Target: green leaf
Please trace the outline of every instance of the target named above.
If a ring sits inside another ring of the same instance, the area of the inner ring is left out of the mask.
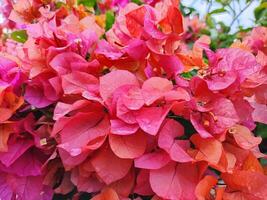
[[[206,17],[206,21],[207,25],[211,28],[215,28],[215,20],[211,17],[212,16],[208,14]]]
[[[255,7],[254,13],[255,19],[258,20],[264,16],[266,16],[267,14],[267,2],[265,2],[261,4],[256,8]]]
[[[219,24],[221,28],[224,33],[228,33],[230,31],[230,27],[226,25],[222,22],[218,22],[218,24]]]
[[[12,37],[10,38],[20,43],[25,43],[27,41],[28,37],[27,32],[24,30],[18,30],[20,31],[16,31],[12,32],[10,36]]]
[[[224,41],[227,40],[228,35],[223,33],[220,33],[222,34],[218,34],[220,35],[218,36],[220,40]]]
[[[105,27],[106,31],[110,29],[114,23],[115,19],[115,16],[113,12],[111,11],[107,11],[106,14],[106,26]]]
[[[247,28],[243,28],[241,25],[239,28],[240,33],[241,32],[248,32],[252,31],[253,28],[249,27]],[[241,37],[240,39],[242,39]]]
[[[181,139],[189,139],[195,132],[196,134],[196,131],[194,127],[191,122],[187,120],[180,117],[176,117],[178,118],[175,118],[175,120],[182,124],[184,128],[185,133],[184,136],[181,137]]]
[[[263,138],[267,138],[267,124],[259,123],[258,123],[256,128],[255,131],[255,132],[257,136],[261,136]]]
[[[142,1],[138,0],[132,0],[130,1],[138,5],[142,5],[143,4]]]
[[[207,29],[201,29],[200,32],[200,37],[201,35],[201,34],[208,35],[210,35],[211,34],[209,30]]]
[[[263,26],[267,26],[267,2],[264,2],[254,10],[255,20],[256,18],[256,23],[261,25]]]
[[[261,164],[265,166],[266,164],[267,166],[267,159],[263,158],[261,158],[260,161]]]
[[[227,5],[231,3],[231,0],[217,0],[215,1],[223,5]]]
[[[192,7],[184,6],[181,2],[179,5],[180,11],[181,11],[183,16],[188,16],[194,14],[198,14],[196,9]]]
[[[196,75],[197,75],[197,71],[198,70],[194,69],[188,72],[183,72],[181,75],[182,77],[186,79],[190,79]]]
[[[55,3],[56,9],[60,9],[62,6],[67,5],[63,2],[57,2]]]
[[[218,8],[220,9],[216,9],[212,11],[209,13],[210,15],[215,14],[226,12],[226,9],[222,8]]]
[[[87,7],[94,7],[96,4],[96,0],[78,0],[77,2],[79,6],[81,4]]]

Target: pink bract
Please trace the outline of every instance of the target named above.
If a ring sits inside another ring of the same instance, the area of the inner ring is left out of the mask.
[[[131,2],[127,0],[81,1],[71,0],[62,1],[52,0],[22,0],[14,1],[4,0],[0,10],[3,15],[3,22],[0,26],[0,200],[51,200],[58,197],[78,200],[84,195],[93,200],[140,200],[144,198],[154,200],[234,200],[238,199],[261,200],[266,198],[267,177],[265,161],[266,143],[267,105],[267,50],[266,27],[255,27],[226,48],[214,47],[225,45],[222,41],[218,42],[211,31],[212,38],[202,32],[207,32],[210,27],[200,17],[183,17],[178,0],[148,0]]]

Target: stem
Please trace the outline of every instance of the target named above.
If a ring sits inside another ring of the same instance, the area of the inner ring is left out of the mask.
[[[250,1],[238,14],[234,17],[230,25],[230,28],[234,23],[245,10],[251,5],[252,1]]]
[[[232,7],[230,4],[228,6],[232,12],[234,17],[236,16],[236,12]]]
[[[209,13],[212,6],[212,0],[210,0],[209,5],[207,9],[207,13]]]

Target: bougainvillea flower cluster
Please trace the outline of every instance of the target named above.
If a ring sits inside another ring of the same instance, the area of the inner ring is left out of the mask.
[[[267,124],[267,28],[257,26],[240,41],[236,41],[228,48],[214,50],[210,48],[210,38],[204,35],[198,38],[197,34],[206,25],[197,18],[184,19],[179,9],[177,0],[167,0],[147,1],[141,5],[125,0],[110,0],[99,2],[93,7],[70,0],[65,2],[49,0],[21,0],[15,1],[5,0],[1,6],[4,21],[1,26],[0,65],[0,199],[7,200],[19,199],[24,200],[49,200],[58,195],[71,195],[71,199],[79,199],[86,193],[88,199],[101,200],[151,199],[156,200],[234,200],[238,199],[257,200],[265,200],[267,195],[267,168],[259,161],[267,157],[258,149],[263,138],[256,136],[253,132],[258,123]]]

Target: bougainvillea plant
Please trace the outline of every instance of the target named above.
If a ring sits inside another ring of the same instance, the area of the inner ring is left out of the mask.
[[[197,16],[191,17],[183,16],[185,7],[177,0],[148,0],[144,1],[112,0],[99,1],[77,0],[58,1],[54,0],[3,0],[1,4],[1,12],[3,19],[1,26],[0,55],[0,200],[49,200],[53,199],[134,200],[263,200],[267,198],[266,139],[267,135],[267,29],[264,25],[266,12],[266,2],[262,3],[255,12],[259,25],[250,30],[233,35],[228,34],[228,28],[218,30],[218,33],[231,38],[225,42],[221,37],[211,38],[209,31],[210,24],[200,20]]]

